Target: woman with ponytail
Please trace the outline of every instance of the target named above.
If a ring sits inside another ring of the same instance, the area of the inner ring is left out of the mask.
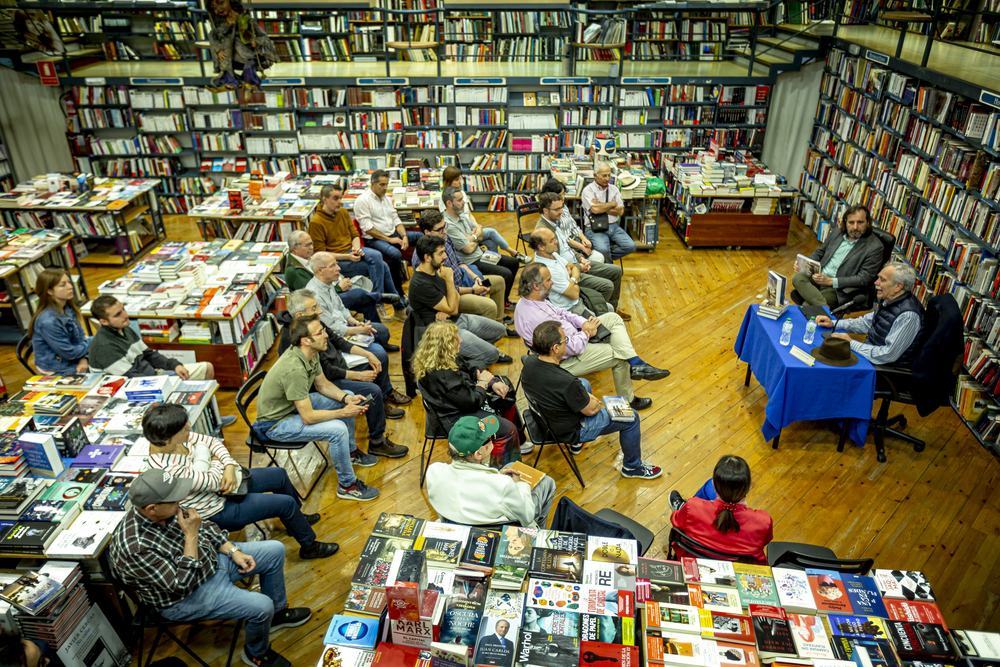
[[[746,503],[746,497],[752,486],[750,468],[745,460],[737,456],[725,455],[716,464],[711,482],[717,498],[708,500],[697,495],[685,502],[675,492],[671,492],[671,503],[676,505],[671,517],[672,525],[706,547],[733,554],[750,554],[758,564],[767,564],[764,548],[773,538],[773,521],[765,511],[750,509]],[[675,549],[681,557],[691,555],[679,549]]]

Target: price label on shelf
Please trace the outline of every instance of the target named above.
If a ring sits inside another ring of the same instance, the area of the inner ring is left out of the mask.
[[[997,108],[1000,108],[1000,94],[995,93],[983,90],[980,94],[979,100],[984,103]]]
[[[866,59],[884,65],[889,65],[889,56],[882,54],[872,50],[866,50]]]

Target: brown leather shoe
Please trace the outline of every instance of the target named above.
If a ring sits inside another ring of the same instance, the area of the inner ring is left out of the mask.
[[[390,403],[397,405],[406,405],[412,402],[412,398],[402,393],[395,389],[388,395],[386,400]]]
[[[624,321],[629,321],[632,319],[631,315],[620,309],[618,309],[614,312]]]

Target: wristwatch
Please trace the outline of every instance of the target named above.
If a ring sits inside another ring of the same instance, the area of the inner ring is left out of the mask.
[[[574,277],[570,277],[570,280],[575,284],[579,284],[579,281],[575,278]]]
[[[233,554],[234,554],[239,551],[241,551],[239,547],[235,544],[233,547],[227,554],[228,557],[232,558]]]

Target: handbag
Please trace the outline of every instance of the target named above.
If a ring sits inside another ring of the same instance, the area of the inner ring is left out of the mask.
[[[588,211],[588,216],[590,219],[592,231],[599,233],[608,231],[610,226],[609,213],[593,214]],[[610,186],[605,189],[605,203],[608,203],[608,193],[610,189]]]
[[[237,489],[232,493],[223,496],[226,500],[238,503],[245,499],[249,491],[249,484],[251,477],[251,470],[240,465],[241,471],[241,481]]]

